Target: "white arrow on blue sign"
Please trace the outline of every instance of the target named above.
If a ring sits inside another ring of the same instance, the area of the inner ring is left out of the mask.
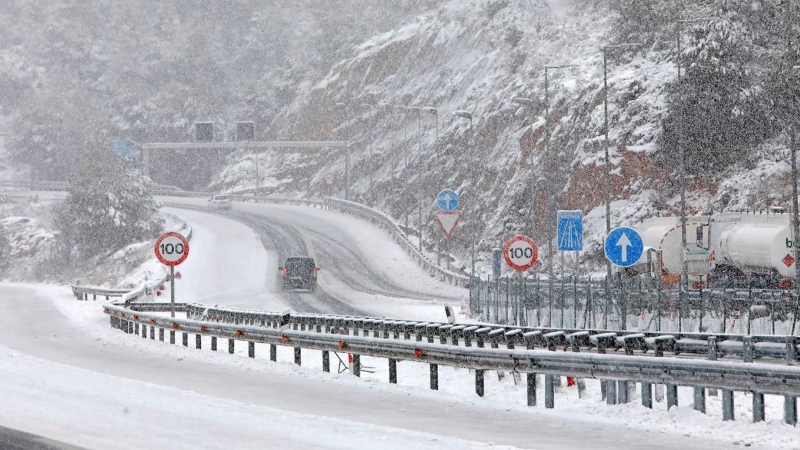
[[[443,211],[447,212],[454,211],[458,205],[459,201],[459,197],[457,193],[450,189],[443,189],[437,196],[436,202],[438,207]]]
[[[559,251],[583,251],[583,215],[582,211],[576,210],[560,210],[557,212],[558,248]]]
[[[606,258],[615,265],[622,267],[627,267],[631,266],[637,262],[643,254],[644,248],[643,242],[641,236],[634,229],[627,227],[620,227],[611,231],[606,238],[604,247]]]

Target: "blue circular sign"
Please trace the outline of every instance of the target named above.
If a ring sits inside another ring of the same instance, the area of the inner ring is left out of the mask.
[[[620,227],[611,231],[606,238],[604,247],[606,258],[615,265],[622,267],[628,267],[633,265],[639,260],[643,253],[644,247],[642,239],[638,232],[631,228],[627,227]]]
[[[457,193],[453,190],[449,189],[443,189],[437,196],[436,202],[438,207],[443,211],[448,212],[455,210],[458,205],[459,201],[459,197]]]

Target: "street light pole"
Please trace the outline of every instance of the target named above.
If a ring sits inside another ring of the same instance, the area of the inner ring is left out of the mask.
[[[687,236],[686,225],[687,221],[686,212],[686,180],[685,157],[685,149],[683,143],[683,123],[685,116],[683,98],[681,56],[682,52],[681,43],[681,37],[682,25],[685,23],[713,20],[713,18],[705,17],[700,18],[682,19],[676,20],[676,33],[677,53],[676,57],[678,88],[678,107],[680,110],[680,119],[677,124],[677,144],[679,151],[679,166],[681,191],[680,192],[680,208],[682,269],[679,290],[679,316],[678,323],[679,331],[682,331],[682,321],[680,315],[682,311],[689,288],[687,250]]]
[[[471,113],[467,111],[461,110],[456,110],[453,114],[458,117],[469,120],[469,127],[470,141],[472,134],[472,127],[473,117]],[[471,271],[470,276],[474,278],[475,270],[475,254],[476,238],[473,232],[472,247],[472,258]],[[474,173],[473,168],[474,164],[470,163],[469,165],[470,181],[470,186],[474,181]],[[474,190],[475,192],[470,191],[470,194],[477,198],[477,190]],[[470,155],[474,149],[469,149]]]
[[[798,212],[798,172],[796,159],[797,155],[796,129],[794,125],[789,127],[790,135],[790,147],[792,180],[792,224],[794,241],[793,245],[795,261],[795,271],[796,277],[795,284],[797,292],[797,303],[793,317],[791,331],[790,335],[794,337],[798,313],[800,310],[800,216]],[[793,71],[800,74],[800,65],[792,67]]]
[[[345,200],[350,200],[349,193],[349,154],[350,150],[349,146],[349,135],[345,132],[345,140],[348,141],[348,145],[345,149]],[[348,117],[348,106],[344,103],[340,102],[335,104],[344,108],[345,113],[345,117]]]
[[[577,67],[577,65],[558,65],[556,66],[545,66],[545,116],[545,148],[544,155],[546,164],[550,166],[545,170],[546,186],[548,190],[548,202],[545,208],[545,219],[548,216],[550,204],[553,203],[552,194],[552,175],[555,170],[554,164],[549,154],[549,143],[551,136],[549,121],[549,70],[556,70],[566,68]],[[546,228],[547,234],[546,238],[548,243],[549,263],[548,275],[551,284],[554,276],[554,272],[553,267],[554,263],[553,248],[552,223],[545,222],[549,224]],[[562,278],[563,276],[563,252],[562,254]]]
[[[369,175],[369,194],[368,199],[370,199],[369,204],[372,204],[371,200],[373,193],[373,174],[374,170],[372,168],[373,159],[372,154],[372,139],[368,136],[368,168],[367,168]],[[361,103],[360,106],[369,108],[371,120],[367,121],[373,126],[368,127],[370,128],[368,135],[369,135],[374,128],[376,120],[376,116],[373,111],[374,105],[371,104]]]
[[[423,107],[422,110],[430,113],[434,115],[435,123],[435,130],[434,153],[435,157],[438,158],[438,137],[439,133],[438,120],[438,109],[434,107]],[[439,265],[441,253],[440,251],[439,244],[440,240],[437,240],[437,266]]]
[[[606,233],[607,237],[611,230],[611,213],[610,202],[611,194],[609,144],[608,135],[609,131],[608,120],[608,97],[607,74],[607,53],[612,50],[623,48],[637,47],[643,45],[639,43],[626,43],[615,45],[607,45],[602,48],[603,58],[603,79],[604,101],[604,151],[605,173]],[[612,274],[611,262],[607,258],[606,263],[607,272],[606,281],[607,299],[606,312],[604,322],[604,328],[608,329],[608,316],[610,313],[611,300],[610,298],[611,286],[610,286]],[[622,316],[621,321],[622,330],[626,328],[626,318]]]
[[[531,197],[531,202],[529,216],[529,222],[528,226],[529,230],[529,237],[536,239],[536,218],[535,218],[537,207],[537,197],[535,187],[534,154],[534,148],[531,147],[529,158],[530,160],[529,165],[531,173],[529,181],[529,189]],[[533,111],[534,101],[529,98],[519,97],[513,99],[514,101],[520,104],[527,106]]]

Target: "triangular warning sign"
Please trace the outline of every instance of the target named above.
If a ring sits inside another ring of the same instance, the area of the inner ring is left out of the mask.
[[[433,214],[436,220],[445,234],[447,238],[450,238],[453,232],[457,226],[462,214],[461,211],[440,211]]]

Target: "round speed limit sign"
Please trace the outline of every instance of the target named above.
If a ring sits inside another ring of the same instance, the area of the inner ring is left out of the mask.
[[[185,261],[189,253],[189,243],[182,235],[176,232],[168,232],[163,234],[156,240],[154,248],[155,254],[158,260],[163,264],[169,266],[176,266]]]
[[[503,250],[504,257],[507,264],[512,268],[518,271],[523,271],[528,269],[534,265],[538,258],[538,249],[533,240],[525,236],[515,236],[506,243]]]

